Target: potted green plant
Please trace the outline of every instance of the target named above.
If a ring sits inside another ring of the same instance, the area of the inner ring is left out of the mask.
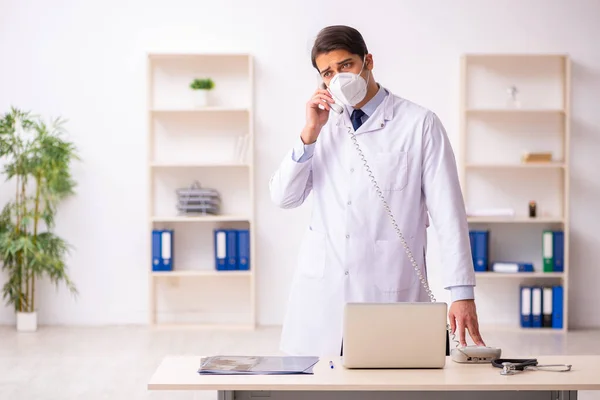
[[[12,108],[0,120],[0,155],[4,162],[4,172],[6,181],[15,185],[14,198],[5,205],[0,215],[0,260],[3,270],[7,272],[7,281],[2,288],[3,298],[6,302],[14,307],[17,318],[17,331],[37,331],[37,310],[35,300],[35,286],[38,279],[47,278],[56,285],[62,282],[73,294],[77,295],[77,290],[67,274],[66,257],[71,246],[53,232],[58,205],[64,199],[74,193],[75,182],[70,173],[70,162],[78,158],[73,144],[65,138],[64,121],[58,118],[49,124],[27,112]]]
[[[212,90],[215,86],[213,80],[209,78],[196,78],[191,82],[190,87],[194,92],[194,102],[197,107],[205,107],[208,102],[208,91]]]

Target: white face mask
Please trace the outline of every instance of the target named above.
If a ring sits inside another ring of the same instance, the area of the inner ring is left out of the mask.
[[[370,79],[370,72],[366,82],[360,74],[362,73],[366,60],[366,58],[359,74],[356,74],[348,72],[344,72],[336,74],[329,83],[329,89],[335,100],[349,106],[354,106],[359,103],[365,98],[367,91],[368,79]]]

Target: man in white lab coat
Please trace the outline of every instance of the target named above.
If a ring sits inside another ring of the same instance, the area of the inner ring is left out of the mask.
[[[311,60],[328,90],[317,89],[306,105],[306,124],[270,181],[271,200],[281,208],[299,207],[312,192],[313,210],[299,250],[299,258],[292,285],[281,338],[281,351],[296,355],[315,355],[338,354],[342,345],[343,308],[346,302],[403,302],[430,301],[365,167],[366,162],[422,274],[426,277],[426,231],[431,217],[440,241],[444,287],[451,291],[449,318],[452,331],[457,332],[460,345],[466,345],[465,330],[477,345],[484,345],[479,330],[473,290],[475,283],[464,203],[458,179],[454,154],[443,126],[434,112],[396,95],[377,83],[372,74],[373,60],[359,31],[345,26],[332,26],[322,30],[315,41]],[[335,99],[342,114],[330,111]],[[365,156],[362,161],[356,144]]]

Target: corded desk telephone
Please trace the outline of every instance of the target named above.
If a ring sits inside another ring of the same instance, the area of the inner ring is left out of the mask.
[[[383,196],[383,193],[379,187],[351,128],[347,126],[349,134],[379,198],[382,202],[395,230],[416,273],[431,301],[431,302],[437,302],[426,280],[423,276],[403,236],[387,202]],[[451,349],[450,354],[452,360],[459,363],[491,363],[492,361],[501,357],[501,349],[499,348],[484,346],[472,346],[458,347],[459,343],[455,338],[456,335],[451,333],[450,326],[447,325],[448,334],[452,336],[452,340],[456,343],[456,347]],[[328,103],[333,111],[339,114],[343,113],[344,107],[336,103]],[[325,84],[321,82],[321,89],[327,89]]]

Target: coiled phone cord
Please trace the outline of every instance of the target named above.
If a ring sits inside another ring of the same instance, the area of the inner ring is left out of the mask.
[[[393,215],[390,207],[384,197],[382,191],[379,187],[360,147],[354,133],[350,127],[348,127],[348,131],[361,160],[375,189],[378,196],[382,202],[385,209],[391,220],[393,226],[401,241],[407,255],[411,263],[431,302],[437,302],[428,284],[426,279],[421,272],[413,255],[409,248],[407,243]],[[452,333],[450,325],[446,324],[446,329],[451,336],[451,340],[456,343],[455,347],[459,347],[459,343],[456,339],[456,334]]]

